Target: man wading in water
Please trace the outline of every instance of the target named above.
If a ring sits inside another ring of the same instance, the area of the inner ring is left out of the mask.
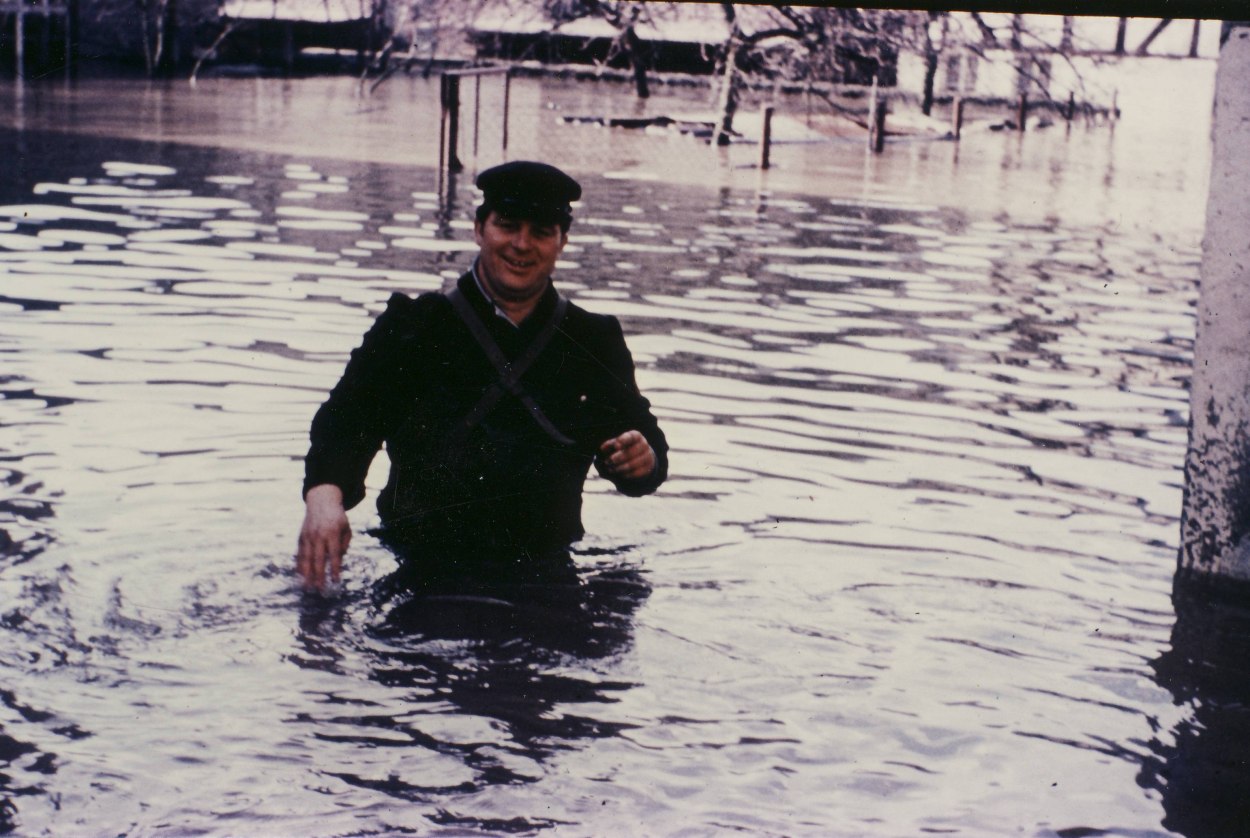
[[[667,475],[667,442],[635,382],[633,361],[616,318],[589,313],[559,296],[550,278],[568,238],[572,203],[581,196],[580,184],[560,170],[546,164],[517,161],[484,171],[476,182],[485,195],[473,225],[480,255],[450,293],[393,294],[312,422],[304,485],[306,512],[299,539],[297,567],[307,590],[320,590],[338,580],[351,532],[346,512],[363,500],[368,466],[384,442],[391,462],[389,479],[378,500],[382,540],[400,556],[401,570],[419,581],[433,577],[472,582],[541,578],[545,569],[570,565],[566,548],[583,535],[580,494],[591,463],[624,494],[638,497],[655,491]]]

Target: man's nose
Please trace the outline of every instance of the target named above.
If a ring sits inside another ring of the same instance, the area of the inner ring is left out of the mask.
[[[519,250],[527,250],[533,245],[533,238],[532,231],[527,223],[522,223],[516,230],[512,238],[513,247]]]

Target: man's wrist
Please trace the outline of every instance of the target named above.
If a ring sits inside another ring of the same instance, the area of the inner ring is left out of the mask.
[[[305,494],[305,503],[309,506],[343,506],[343,493],[340,487],[331,483],[313,485]]]

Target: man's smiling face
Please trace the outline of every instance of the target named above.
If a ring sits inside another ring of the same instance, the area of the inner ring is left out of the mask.
[[[546,223],[509,217],[492,210],[483,222],[474,222],[475,238],[480,247],[479,274],[488,291],[498,299],[515,302],[537,298],[545,291],[548,279],[554,271],[555,264],[567,242],[567,235],[557,223]]]

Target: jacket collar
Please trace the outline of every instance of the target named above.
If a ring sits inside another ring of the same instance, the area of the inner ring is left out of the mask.
[[[507,326],[520,331],[528,331],[545,322],[554,310],[558,295],[553,281],[549,279],[547,286],[530,315],[519,325],[512,322],[487,294],[477,274],[477,264],[476,259],[473,265],[458,281],[457,286],[462,294],[467,298],[473,308],[485,322],[489,322],[494,319],[502,320]]]

